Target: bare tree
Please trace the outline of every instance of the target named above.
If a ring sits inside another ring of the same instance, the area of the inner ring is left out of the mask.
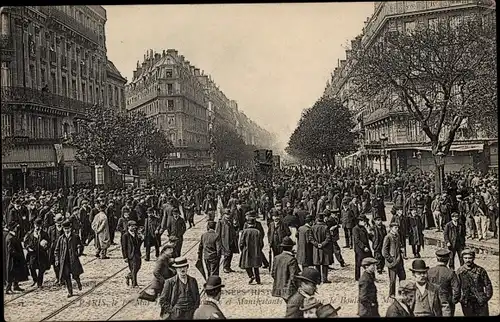
[[[496,23],[494,15],[472,14],[461,19],[444,21],[433,26],[421,25],[411,31],[389,31],[369,47],[353,52],[355,66],[351,75],[355,90],[351,94],[358,101],[377,101],[377,106],[409,112],[409,116],[420,123],[422,130],[430,140],[435,162],[439,153],[447,155],[458,131],[466,122],[476,129],[480,126],[489,133],[496,133],[497,98],[496,77]],[[437,167],[436,186],[440,186],[441,172]]]

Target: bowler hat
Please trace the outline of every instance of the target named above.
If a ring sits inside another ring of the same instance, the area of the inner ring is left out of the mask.
[[[34,222],[35,225],[37,226],[41,226],[43,222],[44,221],[40,218],[36,218]]]
[[[304,298],[303,304],[299,309],[302,311],[306,311],[313,308],[317,308],[322,305],[321,302],[314,297]]]
[[[71,228],[71,226],[72,226],[70,221],[69,220],[65,220],[62,224],[62,227],[65,228]]]
[[[378,263],[379,262],[375,259],[371,257],[366,257],[368,258],[364,258],[361,263],[361,266],[367,266],[369,265]]]
[[[415,259],[412,263],[412,267],[409,269],[413,272],[427,272],[429,268],[426,264],[424,260],[420,259]]]
[[[316,314],[318,318],[331,318],[339,316],[337,312],[341,309],[341,307],[335,308],[330,304],[325,304],[327,305],[322,305],[317,309]]]
[[[173,262],[172,267],[177,268],[179,268],[189,266],[187,259],[184,257],[178,257],[174,259],[174,264]]]
[[[296,275],[295,278],[298,279],[310,282],[318,286],[321,282],[321,275],[317,269],[313,268],[307,267],[299,274],[301,275]]]
[[[295,243],[289,236],[285,236],[283,239],[281,244],[279,245],[282,247],[292,247],[296,244]]]
[[[315,215],[309,214],[306,216],[306,221],[310,221],[314,220],[315,217],[313,216]]]
[[[448,256],[452,253],[447,249],[440,249],[435,252],[435,253],[437,257],[450,257]]]
[[[208,291],[224,287],[225,286],[222,282],[220,277],[215,275],[209,276],[204,286],[205,291]]]
[[[357,219],[359,221],[367,221],[367,217],[363,214],[362,214],[358,216]]]
[[[459,216],[460,215],[456,212],[453,212],[451,215],[452,219],[454,217],[458,218]]]

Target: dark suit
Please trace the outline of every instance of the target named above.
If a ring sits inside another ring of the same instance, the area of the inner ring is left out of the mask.
[[[429,316],[434,316],[438,317],[445,316],[450,316],[449,310],[444,293],[439,290],[439,286],[433,284],[427,281],[425,288],[425,292],[422,296],[422,301],[427,301],[429,307],[431,311]],[[415,306],[413,312],[415,316],[419,316],[419,315],[416,309],[418,304],[420,291],[417,288],[415,296]]]
[[[168,233],[168,236],[175,236],[179,239],[178,240],[175,245],[174,252],[175,256],[178,257],[181,255],[182,246],[183,242],[183,235],[185,234],[186,230],[186,224],[185,220],[181,217],[178,217],[176,221],[173,216],[168,218],[165,229],[166,229]]]
[[[303,305],[305,297],[301,293],[297,291],[296,293],[291,296],[288,300],[286,307],[286,311],[285,318],[303,318],[303,313],[300,309]]]
[[[280,254],[282,250],[280,246],[279,246],[283,240],[284,236],[288,236],[292,235],[290,229],[281,221],[277,224],[273,222],[269,224],[268,236],[268,240],[270,248],[272,249],[273,255],[274,256],[276,256]]]
[[[297,235],[297,259],[298,263],[304,267],[313,266],[313,245],[309,241],[309,235],[311,232],[311,227],[308,223],[298,228],[296,235]]]
[[[121,245],[123,257],[125,259],[127,259],[130,272],[128,278],[132,278],[132,285],[137,287],[137,274],[141,267],[141,255],[140,248],[142,241],[137,234],[133,237],[128,231],[121,236]]]
[[[378,259],[377,268],[378,272],[381,273],[385,265],[385,261],[383,256],[382,253],[383,243],[384,239],[387,234],[387,233],[385,225],[381,224],[380,228],[376,225],[373,226],[373,237],[372,242],[374,257],[377,261]]]
[[[452,245],[447,247],[451,251],[449,263],[449,267],[453,270],[455,266],[454,264],[455,256],[458,252],[459,261],[461,266],[465,263],[461,254],[462,251],[465,247],[465,239],[466,233],[464,227],[458,223],[454,226],[453,222],[450,222],[445,225],[443,235],[444,233],[444,240],[446,244],[449,243]]]
[[[226,319],[224,315],[220,309],[215,302],[210,300],[211,299],[206,299],[196,310],[193,318],[194,320],[213,319]]]
[[[389,296],[394,296],[396,288],[396,277],[397,275],[400,281],[406,279],[406,274],[404,268],[404,263],[402,257],[402,253],[401,248],[400,239],[399,235],[393,235],[391,232],[384,237],[382,251],[382,256],[385,258],[389,276]]]
[[[200,305],[200,295],[196,279],[188,275],[187,278],[187,296],[188,306],[184,308],[177,306],[182,286],[178,275],[173,277],[166,280],[164,286],[163,290],[159,298],[159,304],[161,308],[161,316],[167,314],[169,320],[184,319],[193,319],[194,312]]]
[[[272,291],[272,296],[276,297],[280,297],[287,301],[296,291],[296,286],[294,280],[294,276],[298,274],[300,270],[298,266],[297,259],[289,252],[282,252],[281,254],[275,257],[272,270],[271,275],[274,281]]]
[[[450,316],[454,316],[455,309],[455,305],[459,302],[461,293],[460,282],[456,274],[453,269],[449,268],[444,264],[438,264],[437,266],[433,267],[428,270],[428,281],[440,287],[440,291],[444,293],[449,307]]]
[[[403,307],[398,300],[394,299],[393,301],[387,309],[385,317],[414,317],[413,313],[411,311],[409,312],[404,308]]]
[[[375,283],[375,273],[369,273],[365,271],[359,280],[359,296],[358,315],[361,317],[380,317],[378,310],[377,289]]]
[[[353,236],[353,240],[355,256],[355,280],[358,281],[360,276],[361,261],[365,258],[372,257],[372,253],[370,249],[369,240],[369,236],[368,232],[365,227],[357,225],[352,229]],[[369,251],[364,251],[366,247]]]
[[[198,258],[204,261],[207,271],[207,277],[214,275],[219,275],[219,268],[221,256],[221,247],[220,236],[213,230],[209,230],[202,235],[198,250]]]

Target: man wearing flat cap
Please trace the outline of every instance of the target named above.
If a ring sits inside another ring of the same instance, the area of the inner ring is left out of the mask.
[[[365,269],[359,280],[358,287],[359,285],[359,293],[358,316],[363,317],[380,317],[378,310],[377,289],[375,283],[375,275],[377,260],[371,257],[365,257],[361,262],[361,266]]]
[[[187,274],[189,265],[187,259],[184,257],[177,257],[172,265],[176,270],[177,274],[165,281],[164,287],[158,301],[161,308],[160,314],[162,319],[177,320],[191,320],[196,310],[200,305],[200,295],[197,282],[195,278]]]
[[[473,249],[466,248],[462,252],[464,263],[457,271],[457,275],[459,279],[461,287],[461,291],[460,302],[464,316],[489,316],[489,308],[488,303],[493,294],[493,290],[491,281],[485,269],[474,263],[475,257],[475,253]]]
[[[226,319],[219,307],[220,305],[219,301],[221,297],[223,285],[220,276],[210,276],[204,286],[206,297],[204,301],[196,310],[194,314],[193,319],[197,320],[202,319]]]
[[[394,221],[390,223],[390,229],[388,234],[384,238],[382,249],[382,255],[385,259],[388,270],[389,280],[389,296],[391,297],[395,295],[396,289],[396,276],[401,281],[406,279],[406,274],[404,268],[404,263],[403,259],[399,234],[399,223]]]
[[[436,251],[436,255],[438,264],[434,267],[430,268],[428,272],[428,278],[429,282],[438,285],[443,293],[445,293],[448,304],[450,308],[450,312],[451,316],[454,316],[455,310],[455,306],[460,299],[460,283],[458,277],[453,269],[447,267],[451,252],[447,249],[440,249]]]
[[[415,283],[411,281],[404,280],[400,282],[398,289],[398,295],[393,300],[386,312],[385,317],[414,317],[413,310],[415,302],[415,294],[416,288]]]
[[[367,219],[365,215],[359,215],[357,221],[358,219],[358,224],[354,227],[352,231],[353,237],[353,241],[355,256],[355,280],[358,281],[360,277],[360,273],[361,263],[364,258],[369,257],[373,257],[369,244],[370,236],[365,226]]]
[[[294,278],[300,271],[297,261],[293,253],[293,247],[295,244],[291,238],[287,236],[283,240],[282,245],[283,252],[279,255],[275,257],[271,273],[273,280],[272,297],[282,297],[286,303],[291,296],[296,292],[296,287]]]
[[[321,282],[321,275],[319,271],[314,268],[310,267],[306,267],[300,274],[295,276],[296,283],[298,288],[296,292],[288,300],[286,310],[285,318],[304,318],[303,312],[299,309],[303,306],[305,298],[310,298],[316,293],[317,287]]]
[[[412,266],[409,271],[412,271],[416,286],[415,299],[415,304],[413,312],[416,317],[432,317],[451,316],[451,311],[446,298],[438,286],[429,282],[427,273],[429,269],[423,259],[416,259],[412,262]]]
[[[34,220],[34,228],[24,237],[24,245],[27,250],[26,258],[31,276],[33,279],[33,286],[36,284],[38,288],[42,288],[44,273],[50,268],[49,251],[50,247],[49,242],[50,239],[47,233],[42,228],[43,221],[40,217]]]
[[[132,287],[137,287],[137,274],[141,267],[141,253],[140,248],[143,241],[137,230],[137,223],[131,219],[128,223],[127,232],[121,236],[121,244],[122,254],[125,261],[128,265],[130,272],[126,276],[126,282],[127,286],[130,285],[130,280],[132,280]]]

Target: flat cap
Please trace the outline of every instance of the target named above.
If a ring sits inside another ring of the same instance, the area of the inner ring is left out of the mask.
[[[396,226],[399,227],[399,223],[395,221],[394,221],[390,223],[390,227]]]
[[[378,263],[379,262],[375,259],[371,257],[366,257],[368,258],[364,258],[361,263],[361,266],[367,266],[369,265]]]
[[[461,254],[463,255],[461,256],[467,255],[471,255],[475,257],[475,252],[474,250],[470,248],[467,248],[463,250]]]
[[[416,289],[416,286],[414,282],[407,280],[401,280],[398,288],[401,292],[401,290],[412,291]]]
[[[447,257],[452,253],[447,249],[440,249],[435,252],[435,253],[437,257]]]
[[[137,222],[133,220],[129,220],[128,222],[128,226],[137,226]]]

